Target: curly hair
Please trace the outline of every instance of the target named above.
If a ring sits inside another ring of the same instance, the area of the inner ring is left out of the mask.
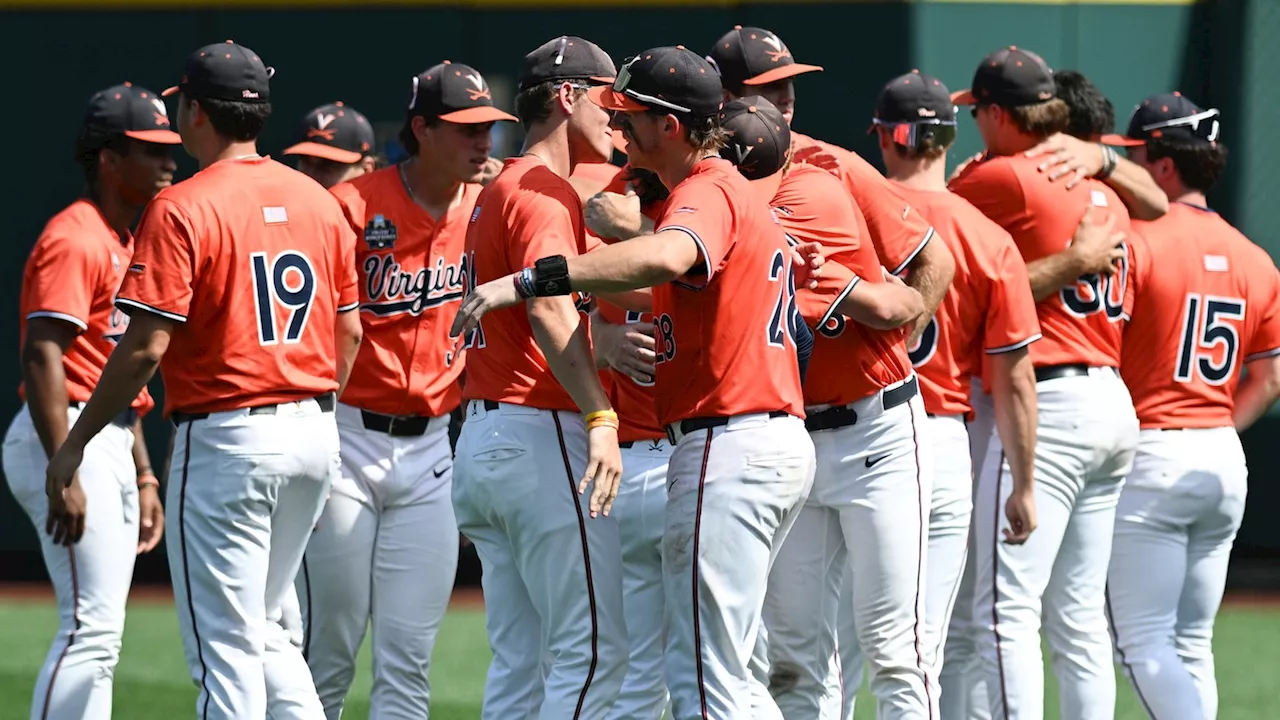
[[[1054,73],[1056,96],[1065,102],[1068,107],[1069,115],[1066,133],[1083,140],[1090,141],[1096,140],[1098,136],[1112,132],[1115,124],[1115,108],[1105,95],[1085,75],[1073,70],[1059,70]]]
[[[1148,140],[1145,147],[1148,163],[1167,157],[1172,160],[1182,182],[1187,188],[1206,193],[1218,183],[1225,169],[1228,153],[1227,147],[1221,142],[1210,143],[1178,141],[1167,138],[1153,138]]]

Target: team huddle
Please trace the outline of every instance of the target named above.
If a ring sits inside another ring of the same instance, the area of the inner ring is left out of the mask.
[[[561,35],[525,55],[512,114],[500,109],[475,68],[447,60],[412,78],[401,141],[405,160],[377,163],[369,120],[341,102],[314,109],[291,147],[298,171],[257,153],[275,74],[252,50],[228,41],[192,53],[178,85],[159,94],[125,83],[94,95],[76,146],[88,192],[49,222],[31,254],[22,285],[23,406],[5,435],[4,470],[11,489],[38,529],[62,619],[33,694],[30,718],[108,718],[133,562],[165,533],[180,628],[200,718],[340,718],[367,632],[374,657],[371,718],[428,718],[431,650],[453,588],[461,534],[480,557],[491,660],[481,717],[602,720],[851,720],[865,670],[882,719],[1043,718],[1042,631],[1052,652],[1064,719],[1113,718],[1119,663],[1151,718],[1214,719],[1218,705],[1211,641],[1231,547],[1244,511],[1247,471],[1238,436],[1280,397],[1280,275],[1270,257],[1206,206],[1226,163],[1218,116],[1177,93],[1151,95],[1116,135],[1112,107],[1088,80],[1015,46],[992,52],[958,93],[919,70],[889,80],[869,109],[885,172],[853,152],[794,131],[795,76],[815,72],[766,29],[735,26],[704,55],[681,46],[652,47],[618,64],[588,39]],[[162,504],[139,428],[158,369],[174,431]],[[946,175],[958,107],[969,107],[986,149]],[[494,161],[491,128],[519,121],[526,136],[520,155]],[[173,185],[175,144],[199,161],[199,173]],[[463,421],[453,448],[448,428],[455,409]],[[177,132],[171,131],[165,97],[177,101]]]

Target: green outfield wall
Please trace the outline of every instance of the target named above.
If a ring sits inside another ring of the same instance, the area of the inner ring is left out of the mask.
[[[1093,79],[1115,103],[1122,127],[1132,106],[1145,94],[1175,89],[1224,111],[1224,141],[1235,149],[1229,177],[1211,201],[1258,242],[1280,257],[1280,239],[1274,231],[1275,184],[1271,176],[1280,148],[1272,129],[1280,112],[1272,81],[1280,70],[1280,50],[1271,39],[1280,34],[1280,4],[1272,0],[1211,0],[1207,2],[769,2],[642,0],[539,2],[508,0],[437,2],[274,0],[73,2],[66,0],[0,0],[0,61],[12,80],[2,122],[8,160],[0,201],[5,227],[0,263],[0,347],[11,348],[0,368],[0,416],[7,420],[18,408],[18,293],[23,263],[45,220],[76,196],[82,184],[70,150],[86,99],[97,89],[127,80],[159,91],[176,80],[186,53],[201,45],[231,38],[254,49],[278,71],[272,84],[275,115],[260,143],[262,152],[279,154],[303,112],[338,99],[368,115],[383,142],[393,137],[402,119],[411,76],[444,58],[473,65],[486,76],[500,105],[508,106],[523,53],[565,32],[589,37],[618,60],[651,46],[678,43],[702,52],[733,24],[759,25],[779,33],[799,61],[823,65],[826,72],[797,78],[797,129],[857,150],[880,164],[866,131],[876,91],[888,78],[915,68],[939,77],[953,89],[966,87],[977,62],[989,51],[1009,43],[1037,50],[1053,67],[1078,69]],[[1280,557],[1280,530],[1266,520],[1280,507],[1280,491],[1269,481],[1280,463],[1273,441],[1280,419],[1272,416],[1246,436],[1253,477],[1250,505],[1237,554],[1242,557]],[[33,529],[6,492],[0,492],[0,578],[41,575]],[[160,467],[169,427],[156,415],[147,420],[148,443]],[[980,148],[972,122],[964,114],[955,158]],[[517,151],[520,140],[518,127],[500,128],[498,155]],[[165,576],[162,554],[141,561],[142,576]],[[181,157],[180,178],[195,170],[189,159]],[[470,555],[459,577],[475,579]]]

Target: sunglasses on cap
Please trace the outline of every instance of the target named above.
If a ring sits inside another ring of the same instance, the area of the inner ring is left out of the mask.
[[[630,66],[640,59],[639,55],[626,59],[624,64],[619,70],[612,86],[613,91],[634,99],[644,104],[651,105],[682,113],[692,113],[692,109],[675,104],[654,96],[638,92],[628,88],[631,80]]]
[[[957,132],[957,125],[956,121],[932,120],[924,120],[912,122],[889,122],[874,118],[868,133],[878,126],[888,129],[895,144],[909,148],[917,148],[923,145],[926,140],[932,139],[936,146],[946,147],[955,139]]]
[[[1159,122],[1141,126],[1140,130],[1146,135],[1163,128],[1182,127],[1190,127],[1194,136],[1212,143],[1217,140],[1221,125],[1217,119],[1220,115],[1219,109],[1211,109],[1188,116]]]

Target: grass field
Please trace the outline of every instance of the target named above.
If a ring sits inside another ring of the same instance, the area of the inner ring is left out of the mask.
[[[167,602],[137,601],[130,604],[122,656],[116,675],[114,717],[130,720],[170,720],[193,716],[196,691],[186,676],[173,606]],[[1234,606],[1223,610],[1217,627],[1216,650],[1221,699],[1220,720],[1253,720],[1275,716],[1276,675],[1280,668],[1280,609],[1261,606]],[[484,630],[482,610],[460,604],[445,620],[432,661],[432,720],[472,720],[478,717],[489,653]],[[52,602],[27,600],[0,600],[0,720],[25,720],[32,686],[57,621]],[[344,719],[363,720],[368,715],[369,661],[366,645]],[[1144,716],[1126,682],[1121,681],[1116,718],[1120,720],[1141,720]],[[858,720],[874,719],[874,704],[864,690],[858,705]],[[1052,678],[1047,681],[1048,718],[1059,718]]]

